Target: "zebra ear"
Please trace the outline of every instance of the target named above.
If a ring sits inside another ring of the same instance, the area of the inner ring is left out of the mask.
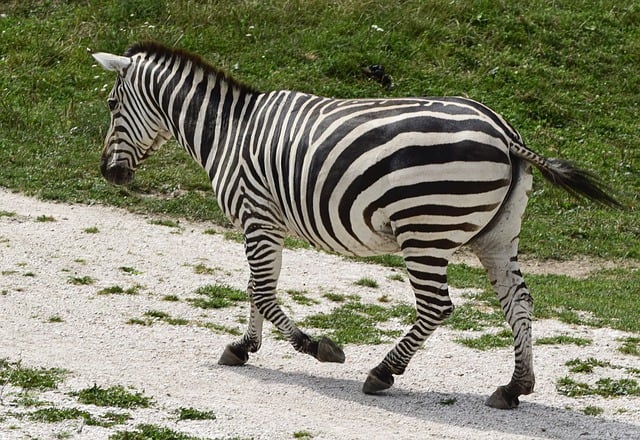
[[[105,69],[111,71],[115,71],[119,74],[123,76],[131,63],[131,59],[127,57],[105,53],[99,52],[97,53],[92,53],[92,55],[97,62]]]

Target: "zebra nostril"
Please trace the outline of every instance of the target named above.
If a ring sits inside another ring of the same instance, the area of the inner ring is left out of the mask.
[[[124,185],[128,184],[133,180],[134,176],[134,171],[127,167],[121,164],[116,164],[109,167],[105,158],[102,158],[100,166],[101,172],[104,178],[109,182],[116,185]]]

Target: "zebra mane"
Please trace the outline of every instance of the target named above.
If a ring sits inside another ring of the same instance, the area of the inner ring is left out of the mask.
[[[149,55],[155,55],[160,57],[175,58],[182,60],[189,61],[194,65],[209,73],[221,78],[231,85],[236,87],[242,91],[250,93],[259,92],[252,87],[231,77],[228,73],[221,69],[215,67],[206,61],[199,55],[180,49],[172,48],[161,43],[153,41],[141,41],[133,44],[127,48],[124,55],[130,57],[140,53],[145,53]]]

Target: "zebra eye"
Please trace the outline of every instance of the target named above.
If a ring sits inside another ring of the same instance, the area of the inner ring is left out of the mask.
[[[107,102],[110,110],[113,111],[116,109],[118,103],[116,99],[110,98],[112,99],[108,99]]]

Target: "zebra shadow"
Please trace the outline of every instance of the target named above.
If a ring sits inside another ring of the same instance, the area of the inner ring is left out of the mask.
[[[263,382],[267,385],[295,386],[304,388],[334,400],[340,400],[427,422],[458,426],[462,428],[486,431],[488,436],[513,435],[522,438],[573,440],[579,438],[583,440],[599,440],[603,439],[630,440],[640,439],[640,425],[584,415],[574,411],[527,401],[525,396],[517,410],[498,410],[483,405],[487,395],[468,393],[445,393],[434,391],[418,391],[402,389],[402,385],[392,388],[387,392],[377,395],[366,395],[361,392],[362,382],[357,380],[338,378],[293,371],[284,371],[261,366],[247,365],[232,371],[243,376]],[[488,419],[492,420],[491,425],[486,424]]]

